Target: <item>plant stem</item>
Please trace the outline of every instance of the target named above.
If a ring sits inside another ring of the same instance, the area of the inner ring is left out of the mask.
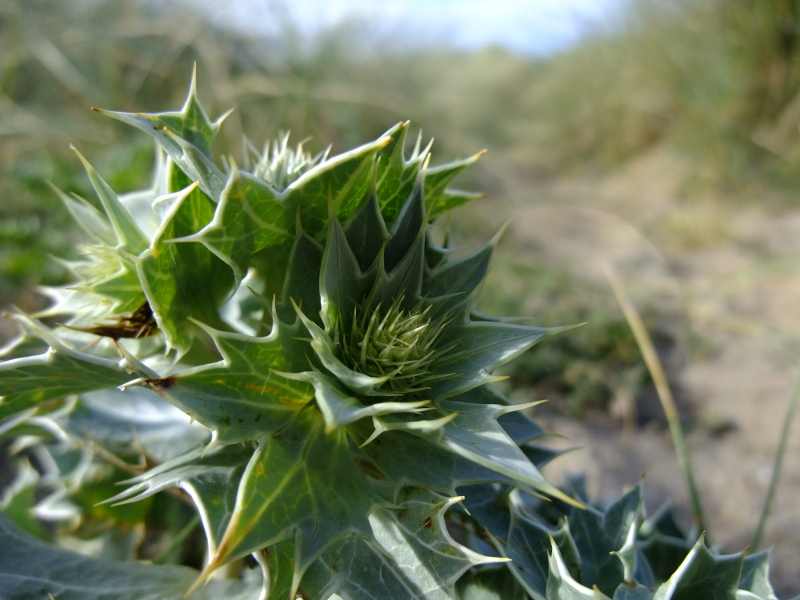
[[[756,551],[760,544],[778,485],[782,468],[783,460],[785,455],[792,422],[800,397],[800,374],[798,374],[784,420],[780,439],[777,451],[775,457],[771,479],[758,525],[751,542],[751,548]]]
[[[702,506],[692,469],[690,458],[679,416],[665,373],[650,336],[636,309],[628,297],[611,267],[606,265],[606,274],[618,302],[632,331],[654,383],[665,414],[676,451],[678,462],[686,480],[693,519],[698,529],[702,532],[706,529]]]

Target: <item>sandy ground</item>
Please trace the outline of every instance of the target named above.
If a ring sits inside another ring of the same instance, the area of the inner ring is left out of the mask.
[[[766,209],[754,199],[743,207],[705,199],[692,199],[674,188],[676,161],[664,155],[644,158],[620,173],[600,181],[541,184],[501,190],[516,201],[484,212],[487,221],[514,218],[496,260],[524,251],[547,253],[549,261],[607,287],[602,265],[611,264],[637,305],[654,307],[660,318],[692,337],[682,368],[675,372],[671,383],[693,406],[688,441],[706,514],[710,539],[732,553],[747,547],[753,534],[768,487],[779,435],[798,370],[800,339],[800,208]],[[544,425],[568,438],[562,445],[584,447],[548,465],[546,474],[557,483],[568,473],[588,472],[590,489],[602,496],[616,496],[646,474],[647,505],[651,511],[671,496],[685,524],[690,522],[685,485],[668,431],[657,424],[627,432],[608,415],[590,416],[583,422],[549,416]],[[780,598],[800,594],[800,504],[795,498],[800,490],[800,418],[795,422],[764,544],[773,546],[772,580]]]

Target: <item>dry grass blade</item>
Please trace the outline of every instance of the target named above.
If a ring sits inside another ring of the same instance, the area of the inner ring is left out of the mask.
[[[616,298],[632,331],[654,383],[665,414],[676,451],[679,464],[686,480],[694,523],[701,532],[706,530],[701,501],[692,470],[690,458],[679,416],[663,367],[645,326],[635,307],[630,300],[610,265],[606,265],[605,271]]]
[[[760,544],[768,517],[770,513],[779,482],[783,461],[785,455],[792,422],[800,397],[800,373],[795,382],[791,399],[784,420],[779,443],[774,462],[770,484],[756,531],[751,542],[751,548],[757,550]]]

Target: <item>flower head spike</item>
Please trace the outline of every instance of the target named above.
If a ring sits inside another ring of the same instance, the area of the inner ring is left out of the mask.
[[[304,173],[326,159],[330,149],[313,156],[303,150],[303,142],[300,142],[294,150],[288,146],[289,134],[285,133],[270,144],[266,144],[261,154],[254,152],[255,163],[252,167],[252,174],[263,180],[277,191],[283,191]]]
[[[401,296],[385,309],[380,304],[371,312],[354,308],[349,330],[342,324],[340,333],[335,333],[344,363],[354,370],[376,377],[386,377],[384,388],[388,391],[409,400],[429,389],[431,384],[440,379],[447,378],[450,374],[440,373],[435,375],[431,373],[437,359],[453,347],[440,348],[437,341],[451,317],[446,316],[434,321],[430,314],[432,305],[425,306],[422,300],[408,310],[403,308],[404,297]]]

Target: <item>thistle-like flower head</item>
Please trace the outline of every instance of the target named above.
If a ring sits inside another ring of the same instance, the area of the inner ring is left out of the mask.
[[[433,320],[430,314],[432,306],[420,301],[410,308],[403,308],[405,298],[401,296],[385,308],[379,304],[372,312],[364,307],[356,307],[350,317],[350,327],[342,326],[335,336],[343,363],[355,371],[378,378],[384,378],[385,382],[379,386],[382,391],[407,399],[415,398],[429,390],[433,383],[451,376],[446,373],[433,374],[437,358],[441,359],[452,347],[442,347],[437,342],[450,319],[446,316]]]
[[[416,598],[420,589],[440,590],[429,598],[452,597],[455,579],[471,565],[491,561],[451,540],[443,518],[459,488],[473,484],[498,483],[576,503],[547,482],[537,468],[542,452],[529,442],[544,432],[489,386],[492,370],[537,343],[548,331],[475,314],[474,308],[497,237],[473,254],[457,259],[434,242],[430,224],[437,216],[477,196],[446,188],[454,176],[477,158],[428,169],[430,147],[405,155],[406,122],[394,127],[376,141],[334,158],[291,150],[285,137],[242,169],[232,166],[227,174],[215,164],[211,150],[220,122],[211,122],[196,99],[194,84],[182,112],[153,114],[105,113],[148,132],[164,151],[152,189],[120,199],[84,159],[106,214],[79,199],[63,196],[68,208],[90,226],[89,259],[73,269],[87,278],[66,290],[56,290],[58,311],[73,313],[68,325],[54,332],[32,319],[27,325],[50,345],[51,353],[3,365],[4,389],[11,390],[0,411],[30,408],[47,399],[109,387],[139,385],[154,391],[212,432],[212,444],[166,461],[138,479],[114,500],[133,501],[170,486],[182,486],[196,502],[207,534],[210,560],[203,577],[224,563],[252,553],[272,572],[270,598],[324,597],[333,592],[360,599],[359,589],[370,589],[373,597]],[[106,299],[102,314],[87,308],[86,296]],[[380,581],[354,564],[367,564],[386,574]],[[49,377],[43,392],[30,385],[32,377]],[[340,561],[357,556],[342,578]],[[79,351],[98,335],[107,341]],[[422,560],[432,548],[437,558]]]
[[[303,174],[327,158],[330,148],[314,156],[304,151],[302,141],[295,149],[289,148],[289,134],[285,133],[271,143],[266,144],[262,154],[251,150],[254,160],[252,167],[245,166],[246,171],[252,169],[252,174],[266,182],[277,191],[282,191]]]

